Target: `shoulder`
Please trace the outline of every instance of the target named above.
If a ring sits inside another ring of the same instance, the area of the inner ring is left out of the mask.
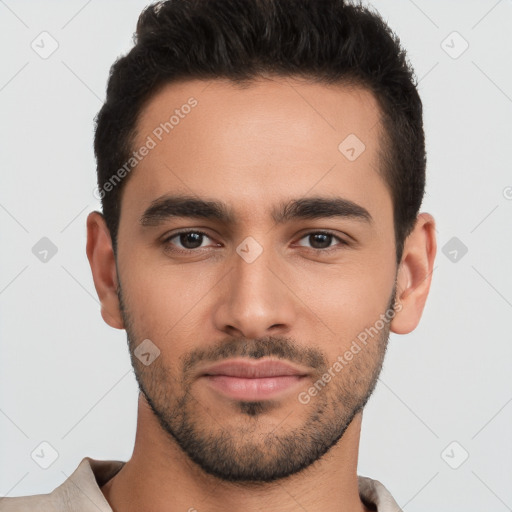
[[[0,512],[24,512],[28,511],[39,512],[52,512],[55,510],[59,510],[56,507],[55,501],[51,494],[41,494],[37,495],[18,497],[6,497],[0,498]]]
[[[27,496],[0,498],[0,512],[65,512],[73,510],[87,510],[112,512],[100,489],[101,486],[118,472],[125,463],[121,461],[101,461],[86,456],[71,475],[60,485],[50,493]]]
[[[371,506],[375,506],[378,512],[403,512],[387,488],[379,481],[368,477],[358,476],[359,493],[362,499]]]

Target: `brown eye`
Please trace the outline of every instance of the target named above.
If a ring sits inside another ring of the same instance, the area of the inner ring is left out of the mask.
[[[183,247],[187,249],[196,249],[202,245],[203,237],[204,235],[194,232],[190,232],[188,233],[183,233],[178,235],[178,238]]]
[[[173,234],[173,235],[166,238],[163,243],[169,250],[179,252],[190,252],[196,249],[204,248],[203,243],[205,238],[210,240],[210,237],[202,231],[190,230]]]
[[[337,245],[348,245],[344,240],[337,236],[333,234],[328,232],[319,231],[317,232],[312,232],[308,233],[301,238],[301,240],[306,239],[310,242],[310,248],[316,250],[325,252],[327,250],[336,249],[336,243],[333,247],[332,242],[335,240],[339,242]],[[304,246],[302,243],[298,245]]]

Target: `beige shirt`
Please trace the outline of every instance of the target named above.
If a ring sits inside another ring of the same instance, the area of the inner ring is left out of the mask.
[[[0,512],[113,512],[103,495],[100,488],[118,472],[125,463],[121,461],[105,460],[96,460],[85,456],[74,472],[59,486],[50,493],[23,497],[6,497],[0,498]],[[375,505],[377,512],[403,512],[383,484],[367,477],[358,476],[360,496],[368,506]]]

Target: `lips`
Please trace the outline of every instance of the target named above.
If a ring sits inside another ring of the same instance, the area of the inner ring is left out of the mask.
[[[235,400],[262,400],[280,397],[293,390],[308,375],[307,371],[284,362],[275,360],[261,360],[256,362],[240,360],[231,360],[209,366],[200,374],[209,387],[216,393]]]
[[[203,375],[212,376],[223,375],[232,377],[247,378],[262,378],[297,375],[295,376],[305,375],[306,373],[297,368],[283,362],[274,360],[266,360],[257,362],[241,361],[228,361],[213,365],[205,370]]]

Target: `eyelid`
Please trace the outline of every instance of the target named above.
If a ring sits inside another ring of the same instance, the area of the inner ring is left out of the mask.
[[[164,235],[162,242],[165,246],[173,239],[179,236],[179,235],[191,233],[200,234],[204,236],[213,240],[213,237],[206,232],[201,229],[185,228],[184,229],[173,233]],[[198,252],[202,249],[205,249],[205,247],[201,247],[196,249],[175,249],[175,251],[184,253],[186,252],[190,253],[194,252]]]
[[[339,235],[329,230],[323,229],[314,229],[306,232],[301,235],[298,239],[299,241],[311,235],[318,234],[322,234],[331,236],[338,241],[337,245],[332,246],[322,249],[318,249],[311,247],[304,247],[318,254],[327,253],[340,249],[340,247],[347,247],[351,244],[349,242]],[[303,247],[305,246],[301,246],[299,243],[299,246]]]
[[[349,242],[339,235],[329,230],[317,228],[318,229],[311,229],[303,233],[299,236],[298,241],[315,234],[322,234],[331,236],[338,241],[338,244],[331,247],[321,249],[317,249],[312,247],[306,247],[299,244],[298,245],[312,251],[317,254],[326,253],[340,249],[340,247],[346,247],[351,246]],[[164,245],[168,245],[172,239],[182,234],[193,233],[202,235],[213,240],[213,237],[206,232],[199,228],[185,228],[181,230],[164,236],[162,242]],[[185,254],[189,254],[198,253],[208,248],[206,246],[193,249],[181,249],[177,248],[169,249],[169,251]],[[217,242],[217,247],[220,245]]]

